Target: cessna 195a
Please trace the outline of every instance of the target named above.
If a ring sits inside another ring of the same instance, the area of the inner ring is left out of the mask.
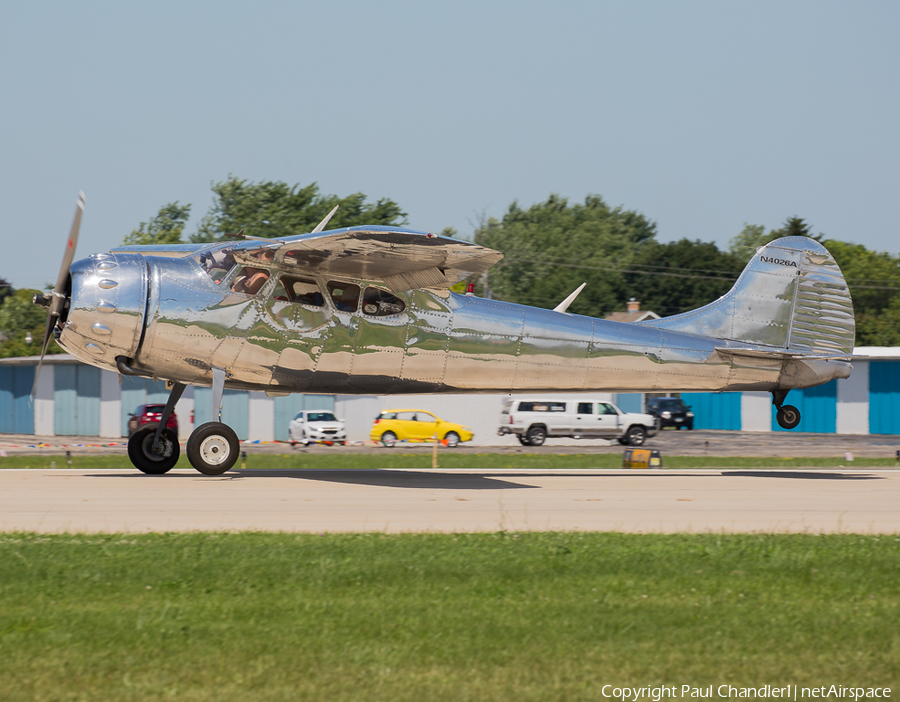
[[[83,206],[81,196],[55,290],[34,300],[49,308],[42,358],[52,334],[66,351],[86,363],[120,373],[168,380],[172,390],[160,424],[136,432],[127,443],[130,460],[144,473],[161,474],[173,468],[180,454],[178,438],[165,422],[187,384],[212,387],[214,416],[194,429],[185,447],[190,463],[203,474],[219,475],[233,466],[240,452],[236,433],[220,419],[224,388],[264,391],[273,396],[304,392],[360,394],[552,391],[771,391],[780,426],[794,429],[801,419],[797,409],[783,403],[790,389],[810,387],[850,375],[855,323],[848,287],[831,254],[813,238],[783,237],[758,250],[728,294],[698,310],[632,325],[566,313],[577,292],[550,310],[451,293],[452,285],[497,263],[503,254],[469,242],[394,227],[372,226],[323,231],[333,212],[309,234],[280,239],[245,238],[234,243],[123,247],[72,262]]]

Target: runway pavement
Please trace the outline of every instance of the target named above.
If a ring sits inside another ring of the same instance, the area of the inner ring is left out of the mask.
[[[848,452],[861,457],[893,457],[900,448],[900,435],[849,435],[796,432],[757,432],[701,430],[689,431],[666,430],[649,439],[644,447],[658,449],[666,456],[733,456],[788,457],[841,456]],[[69,436],[0,435],[0,455],[64,455],[67,450],[74,455],[93,454],[126,454],[127,439]],[[506,435],[504,445],[481,446],[477,444],[463,444],[452,451],[464,453],[620,453],[623,447],[617,443],[603,440],[549,439],[542,447],[522,447],[514,437]],[[391,449],[368,442],[345,446],[312,446],[308,448],[293,448],[286,442],[243,443],[241,448],[249,453],[290,453],[294,452],[355,454],[389,451],[431,451],[430,444],[399,444]]]
[[[425,470],[237,470],[215,479],[180,469],[163,476],[147,476],[132,470],[44,469],[0,470],[0,531],[75,532],[145,532],[207,530],[225,531],[256,530],[295,532],[443,532],[569,530],[636,532],[779,532],[900,534],[900,470],[693,470],[663,471],[577,470]]]

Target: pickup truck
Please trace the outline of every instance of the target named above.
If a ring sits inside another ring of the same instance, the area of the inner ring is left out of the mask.
[[[637,413],[625,413],[612,403],[590,399],[548,399],[532,400],[510,398],[504,402],[498,435],[514,434],[523,446],[540,446],[549,437],[565,437],[579,439],[592,439],[596,438],[613,439],[624,445],[640,446],[658,431],[658,420],[649,414]]]

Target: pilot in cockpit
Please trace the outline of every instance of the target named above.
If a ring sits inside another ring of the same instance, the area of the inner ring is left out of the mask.
[[[228,272],[234,267],[235,263],[232,253],[232,248],[226,248],[201,253],[200,262],[204,269],[215,281],[218,284],[224,276]],[[224,271],[215,275],[214,271]]]

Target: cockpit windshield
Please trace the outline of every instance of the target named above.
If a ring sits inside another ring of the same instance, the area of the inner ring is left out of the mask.
[[[221,282],[235,266],[235,262],[232,253],[233,247],[229,245],[213,249],[205,250],[198,253],[195,258],[204,270],[217,284]]]

